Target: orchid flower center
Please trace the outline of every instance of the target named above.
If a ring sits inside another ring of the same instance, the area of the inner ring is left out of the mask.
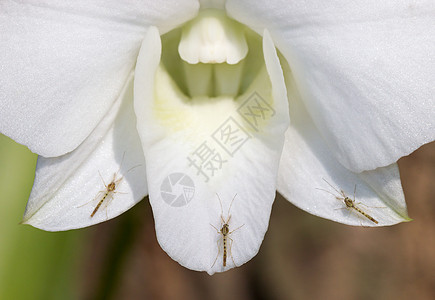
[[[161,62],[155,77],[155,112],[160,120],[168,127],[183,129],[190,125],[185,122],[191,117],[182,114],[186,111],[186,105],[201,111],[195,118],[204,118],[204,123],[213,126],[211,121],[216,113],[222,115],[235,110],[237,106],[236,101],[251,88],[255,82],[270,82],[266,71],[262,47],[262,38],[247,27],[229,18],[223,10],[213,9],[201,10],[197,17],[182,26],[162,36],[162,53]]]

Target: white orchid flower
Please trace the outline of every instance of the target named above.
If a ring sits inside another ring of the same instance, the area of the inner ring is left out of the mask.
[[[434,22],[435,6],[434,1],[318,1],[212,1],[199,3],[193,0],[135,1],[13,1],[5,0],[0,3],[0,131],[39,154],[34,185],[25,213],[23,222],[44,230],[57,231],[90,226],[121,214],[149,194],[159,243],[172,258],[187,268],[215,273],[248,262],[258,251],[266,231],[276,190],[292,203],[315,215],[350,225],[383,226],[409,220],[396,161],[435,138]],[[345,197],[350,205],[346,210]]]

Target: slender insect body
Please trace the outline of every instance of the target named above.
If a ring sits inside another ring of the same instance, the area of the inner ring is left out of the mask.
[[[223,248],[223,264],[224,268],[226,266],[227,256],[227,239],[230,237],[228,236],[230,232],[229,229],[229,223],[228,225],[229,220],[228,218],[227,222],[225,222],[220,230],[221,236],[222,234]]]
[[[106,190],[104,191],[100,191],[99,194],[103,193],[102,197],[99,201],[97,205],[91,214],[91,217],[93,217],[101,206],[106,198],[107,198],[111,199],[116,192],[117,194],[116,189],[118,185],[119,185],[123,178],[123,177],[118,178],[120,179],[116,179],[117,173],[114,173],[113,179],[107,186],[101,176],[100,174],[100,176],[106,188]]]
[[[93,217],[98,210],[101,205],[105,199],[107,197],[108,193],[106,193],[101,200],[100,200],[95,208],[91,214],[91,217]]]
[[[225,235],[222,231],[223,237],[222,236],[223,240],[223,264],[224,268],[226,266],[227,254],[227,250],[226,246],[227,242],[227,235]]]
[[[229,254],[233,262],[234,266],[237,266],[234,261],[231,251],[233,240],[230,236],[232,233],[244,226],[244,224],[235,229],[230,231],[229,223],[231,218],[230,211],[233,202],[237,194],[236,194],[233,199],[229,207],[228,213],[226,221],[223,216],[222,204],[220,199],[217,194],[220,204],[221,208],[221,228],[219,229],[214,226],[215,225],[210,224],[217,232],[221,236],[217,243],[218,247],[218,253],[211,268],[215,265],[220,253],[219,241],[222,241],[223,255],[223,259],[222,261],[223,267],[227,267],[227,258]],[[229,248],[228,246],[229,243]]]
[[[362,210],[357,206],[356,205],[355,200],[351,200],[350,198],[346,197],[344,200],[347,207],[351,208],[355,210],[376,224],[378,224],[378,221],[376,220],[371,216]]]
[[[106,184],[100,172],[98,171],[101,180],[105,188],[104,190],[99,191],[95,197],[92,201],[99,199],[97,204],[92,212],[90,216],[92,218],[98,211],[105,201],[107,209],[109,201],[113,198],[116,193],[125,194],[116,190],[122,181],[124,177],[120,176],[118,179],[118,174],[121,169],[124,160],[125,152],[124,152],[119,169],[113,175],[113,177],[110,183],[106,185]],[[128,170],[126,173],[127,174],[132,170],[142,165],[136,165]],[[90,203],[88,202],[80,206],[80,207]],[[107,210],[106,211],[106,217],[107,215]]]
[[[338,193],[341,195],[339,196],[338,196],[326,190],[322,189],[319,189],[325,191],[333,195],[336,199],[344,202],[347,209],[352,209],[366,218],[376,224],[380,223],[374,218],[357,206],[357,204],[355,200],[356,186],[355,184],[354,192],[354,196],[353,200],[347,196],[343,190],[338,191],[335,187],[332,186],[329,182],[324,179],[323,179],[326,183]]]

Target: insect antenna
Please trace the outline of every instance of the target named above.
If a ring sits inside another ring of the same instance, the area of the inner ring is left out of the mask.
[[[315,188],[315,189],[323,191],[328,193],[332,195],[337,198],[337,195],[325,189],[319,188]]]
[[[127,174],[134,169],[143,165],[140,164],[135,166],[134,166],[129,169],[126,173]]]
[[[324,178],[321,179],[324,181],[333,189],[339,194],[341,194],[340,191],[339,191],[331,184]]]
[[[218,194],[216,193],[217,196],[219,200],[221,211],[221,217],[223,215],[223,211],[222,202]]]
[[[103,183],[106,188],[108,186],[106,185],[104,180],[99,170],[98,171],[99,176]]]
[[[230,211],[233,203],[237,195],[237,193],[236,193],[233,198],[231,202],[229,207],[227,216],[229,217],[230,215]]]

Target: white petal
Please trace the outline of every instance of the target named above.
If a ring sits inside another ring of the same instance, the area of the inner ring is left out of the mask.
[[[114,103],[102,121],[84,142],[73,152],[57,158],[38,158],[35,182],[25,213],[23,222],[47,231],[58,231],[84,227],[99,223],[115,217],[132,207],[147,194],[147,187],[144,156],[136,129],[136,121],[133,109],[133,76],[130,76],[122,96]],[[116,186],[115,192],[106,197],[93,217],[90,216],[98,204],[103,198],[108,185],[114,178],[116,172],[115,181],[123,177],[121,182]]]
[[[0,121],[0,132],[27,146],[33,151],[44,156],[58,156],[73,150],[86,138],[108,111],[114,101],[119,97],[121,90],[134,66],[139,47],[146,28],[151,24],[158,25],[162,33],[194,16],[199,6],[196,1],[138,1],[123,2],[115,1],[7,1],[0,2]]]
[[[406,205],[400,181],[399,171],[396,164],[374,170],[361,173],[353,173],[341,165],[337,160],[304,108],[294,84],[291,84],[286,75],[290,104],[292,123],[286,134],[286,138],[280,165],[278,181],[278,190],[284,197],[297,206],[310,213],[315,215],[349,225],[378,226],[392,225],[401,222],[410,220],[407,216]],[[355,200],[358,208],[377,222],[371,220],[352,208],[347,208],[343,200],[337,200],[335,196],[342,198],[341,190],[350,198]],[[354,189],[356,189],[356,195],[354,199]]]
[[[199,0],[199,2],[202,10],[203,9],[209,9],[211,8],[224,10],[225,8],[225,4],[226,0]]]
[[[186,99],[158,63],[160,49],[153,52],[146,51],[149,44],[160,44],[158,33],[151,30],[142,47],[136,68],[135,87],[135,110],[138,120],[138,130],[146,156],[150,199],[155,218],[157,237],[161,246],[172,258],[190,269],[206,271],[212,274],[245,263],[257,253],[267,228],[271,207],[275,194],[277,169],[283,141],[283,135],[288,125],[288,108],[284,83],[277,56],[270,38],[266,33],[263,42],[269,80],[264,69],[262,75],[246,94],[235,100],[223,97],[211,101],[197,102],[193,99]],[[232,215],[229,225],[233,242],[231,248],[232,257],[228,254],[227,267],[223,267],[222,249],[218,254],[218,241],[220,236],[211,225],[220,230],[220,214],[226,219],[228,214]],[[256,119],[258,123],[254,125],[254,119],[243,119],[242,115],[247,118],[248,108],[253,108],[251,101],[257,99],[265,110],[265,119]],[[233,133],[225,140],[225,129]],[[216,194],[222,199],[222,212]],[[231,200],[237,195],[229,212]],[[270,81],[275,83],[271,89]],[[269,99],[273,93],[274,100]]]
[[[230,1],[225,6],[233,18],[261,32],[265,28],[269,29],[278,48],[290,64],[309,113],[338,160],[349,169],[357,172],[391,164],[424,144],[433,140],[435,136],[435,78],[433,52],[435,45],[435,2],[403,0],[397,1],[305,1]]]

